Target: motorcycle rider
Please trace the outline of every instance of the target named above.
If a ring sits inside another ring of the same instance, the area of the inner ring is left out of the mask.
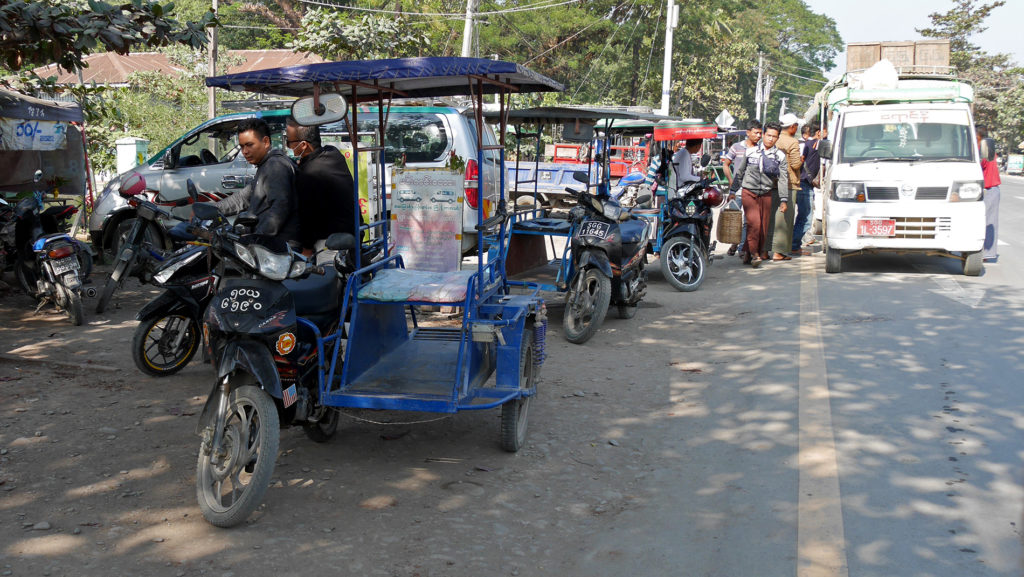
[[[700,151],[703,143],[703,139],[686,139],[684,147],[678,149],[673,157],[672,162],[675,167],[676,179],[676,187],[677,191],[688,183],[700,181],[700,177],[694,174],[692,155]]]
[[[282,238],[294,248],[299,248],[299,219],[296,196],[294,191],[295,165],[281,149],[272,147],[269,125],[263,119],[244,119],[237,127],[238,144],[245,159],[251,164],[258,167],[254,180],[241,190],[214,204],[224,215],[231,215],[247,210],[259,220],[252,232]]]

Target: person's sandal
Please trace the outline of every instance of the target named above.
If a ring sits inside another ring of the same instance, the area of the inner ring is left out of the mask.
[[[729,256],[734,256],[737,251],[737,245],[733,245],[728,249],[727,254]]]
[[[761,264],[763,259],[756,257],[750,261],[750,263],[753,268],[758,268]]]
[[[785,261],[792,260],[792,257],[780,253],[776,253],[772,258],[773,261]]]

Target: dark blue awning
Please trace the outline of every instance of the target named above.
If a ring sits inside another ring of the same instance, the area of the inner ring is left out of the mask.
[[[261,70],[206,78],[206,85],[236,91],[245,91],[288,96],[307,96],[312,94],[314,85],[319,83],[321,90],[339,92],[350,99],[354,86],[360,100],[370,97],[375,98],[382,91],[394,91],[393,96],[397,98],[423,98],[468,95],[479,90],[476,82],[470,83],[470,79],[481,77],[500,83],[522,93],[564,90],[564,85],[515,63],[475,58],[449,57],[411,58],[330,62]],[[485,82],[482,87],[483,93],[494,93],[500,90],[499,86]]]
[[[63,121],[70,122],[83,122],[82,110],[78,104],[66,102],[58,102],[40,99],[14,92],[0,89],[0,117],[27,120]]]

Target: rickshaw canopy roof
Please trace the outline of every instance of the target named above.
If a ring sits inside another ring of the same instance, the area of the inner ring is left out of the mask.
[[[563,85],[547,77],[512,62],[475,58],[453,57],[422,57],[410,58],[329,62],[261,70],[206,78],[206,85],[236,91],[244,91],[300,97],[312,95],[315,84],[323,91],[337,91],[350,98],[354,88],[357,100],[363,101],[390,93],[395,98],[424,98],[467,95],[482,93],[490,94],[505,90],[523,93],[553,91],[564,91]],[[484,83],[471,82],[467,79],[483,79]]]
[[[75,103],[44,100],[14,92],[0,89],[0,117],[25,120],[35,120],[77,122],[83,122],[83,114],[79,105]]]

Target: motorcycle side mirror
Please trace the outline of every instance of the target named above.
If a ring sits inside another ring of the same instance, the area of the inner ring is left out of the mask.
[[[708,166],[711,162],[711,155],[707,153],[703,154],[700,160],[701,166]]]
[[[258,223],[258,218],[254,215],[247,212],[239,213],[234,223],[243,227],[252,228]]]
[[[325,245],[327,249],[337,251],[349,250],[355,248],[356,244],[355,236],[350,233],[332,233],[326,240]]]
[[[198,191],[192,179],[187,179],[186,186],[188,197],[193,203],[198,201]]]
[[[818,144],[818,150],[820,158],[825,159],[831,160],[832,154],[832,143],[827,140],[820,140]]]
[[[40,170],[36,170],[34,174],[33,181],[33,182],[37,183],[41,181],[43,176],[43,172]]]
[[[638,196],[635,201],[637,205],[643,205],[651,201],[652,198],[650,194],[644,194]]]
[[[585,184],[589,184],[590,179],[588,172],[578,171],[574,171],[572,176],[575,181]]]
[[[193,215],[200,220],[216,220],[219,215],[219,211],[216,206],[210,203],[197,203],[193,205]]]
[[[980,144],[980,148],[982,159],[989,161],[994,161],[996,154],[996,144],[993,138],[982,138]]]

